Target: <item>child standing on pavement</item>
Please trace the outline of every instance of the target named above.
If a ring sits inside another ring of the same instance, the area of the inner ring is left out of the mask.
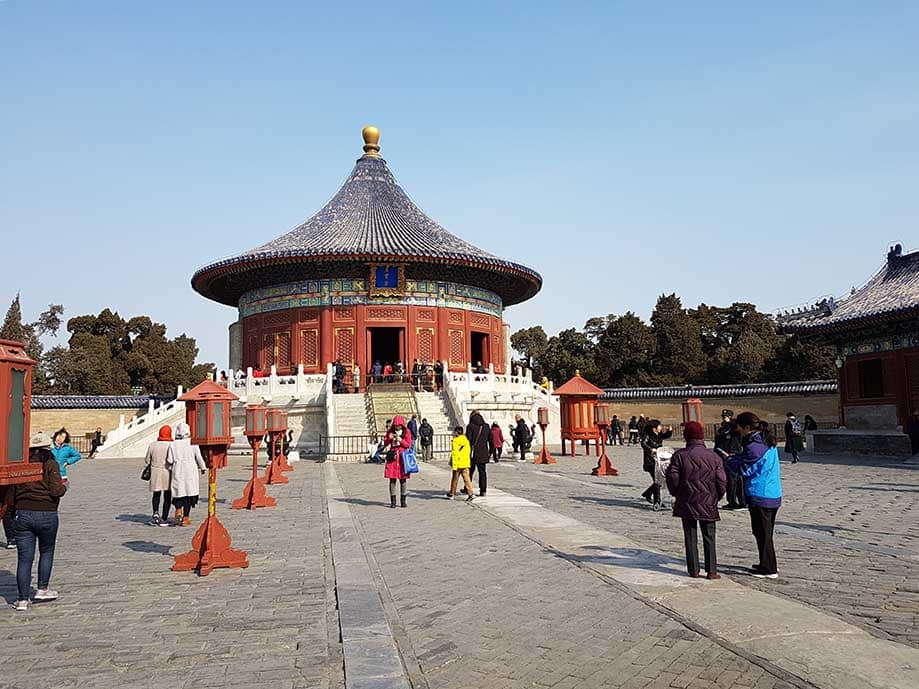
[[[473,501],[473,490],[470,477],[471,455],[471,449],[469,441],[461,426],[454,427],[451,454],[451,462],[452,474],[449,492],[444,496],[448,499],[453,499],[455,495],[459,477],[462,476],[467,494],[466,502]]]
[[[399,482],[401,500],[400,504],[403,508],[407,507],[406,496],[406,481],[410,475],[405,472],[402,460],[402,453],[412,447],[412,436],[406,425],[404,417],[400,415],[395,417],[384,439],[384,444],[386,451],[386,462],[384,472],[384,477],[389,479],[390,503],[391,508],[396,508],[396,482]]]

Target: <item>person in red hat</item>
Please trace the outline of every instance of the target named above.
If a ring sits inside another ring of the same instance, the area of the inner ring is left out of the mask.
[[[698,531],[701,526],[703,539],[704,561],[707,578],[713,580],[720,579],[717,569],[716,542],[716,522],[720,519],[718,505],[725,492],[727,479],[722,459],[704,444],[704,428],[700,423],[693,421],[685,425],[683,431],[686,447],[675,452],[666,473],[667,490],[674,496],[673,515],[682,520],[688,574],[692,577],[700,577],[700,567],[698,551]]]

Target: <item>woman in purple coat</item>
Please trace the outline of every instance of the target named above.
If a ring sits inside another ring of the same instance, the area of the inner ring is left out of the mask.
[[[722,459],[704,444],[704,427],[699,422],[688,422],[683,431],[686,447],[675,452],[666,473],[667,488],[674,497],[673,515],[682,519],[688,573],[692,577],[700,577],[700,568],[698,552],[698,528],[702,530],[705,568],[709,580],[721,579],[717,569],[716,542],[716,523],[719,519],[718,503],[725,493],[727,478]]]

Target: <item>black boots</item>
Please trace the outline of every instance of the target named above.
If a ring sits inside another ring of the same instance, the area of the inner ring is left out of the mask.
[[[390,496],[390,506],[391,508],[395,508],[396,506],[396,497],[394,496]]]
[[[401,503],[400,503],[402,508],[406,508],[407,506],[406,500],[406,496],[402,494],[401,499]]]

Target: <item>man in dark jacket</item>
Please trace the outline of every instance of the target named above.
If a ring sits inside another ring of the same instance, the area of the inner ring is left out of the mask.
[[[722,423],[716,431],[714,446],[714,450],[724,459],[730,456],[738,454],[742,451],[741,439],[733,421],[734,413],[731,409],[722,409]],[[746,509],[746,505],[742,474],[727,470],[727,503],[725,510]]]
[[[479,475],[478,481],[480,497],[485,497],[487,489],[487,477],[486,470],[489,459],[488,439],[491,433],[488,426],[479,412],[472,411],[465,434],[470,443],[471,453],[470,480],[477,470]]]
[[[718,579],[716,549],[716,523],[719,519],[718,504],[725,491],[727,479],[722,459],[715,453],[704,446],[704,429],[699,422],[688,422],[684,427],[683,435],[686,441],[686,447],[675,452],[667,469],[666,476],[668,490],[674,496],[673,515],[682,519],[687,567],[690,577],[698,577],[700,573],[698,550],[698,527],[701,526],[705,567],[708,579]]]
[[[418,428],[419,440],[421,447],[423,461],[428,462],[433,459],[433,443],[434,429],[429,423],[426,418],[423,418],[420,427]]]
[[[417,442],[418,434],[418,426],[417,417],[414,413],[411,418],[407,424],[407,428],[411,434],[412,446],[415,447]]]

